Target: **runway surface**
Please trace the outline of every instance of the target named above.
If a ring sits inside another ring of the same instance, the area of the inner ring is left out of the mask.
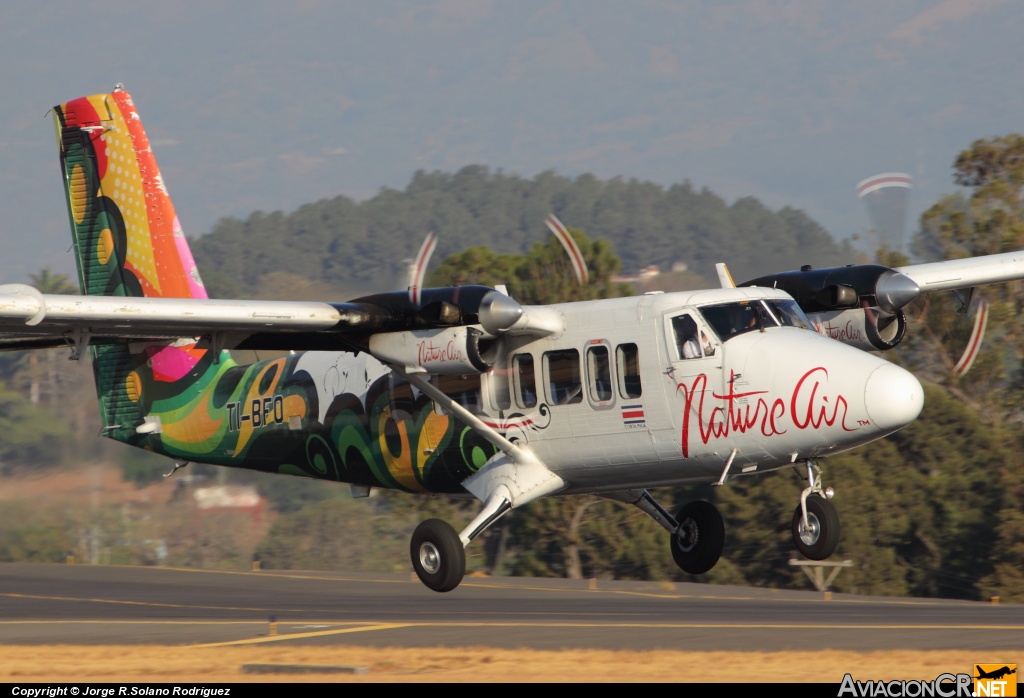
[[[841,649],[862,651],[896,649],[1012,649],[1024,647],[1024,605],[835,595],[828,601],[819,593],[704,585],[601,581],[591,590],[587,581],[544,579],[468,578],[453,593],[436,594],[404,575],[315,572],[230,572],[134,567],[0,563],[0,644],[101,644],[240,645],[266,643],[379,646],[483,646],[500,648],[645,650],[652,649],[761,651]],[[277,634],[271,634],[270,618],[275,617]]]

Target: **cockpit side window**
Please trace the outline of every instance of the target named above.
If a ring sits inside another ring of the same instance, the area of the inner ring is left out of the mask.
[[[678,359],[693,359],[702,357],[702,352],[698,336],[698,327],[692,316],[688,314],[684,314],[672,318],[671,321],[673,329]]]
[[[715,348],[705,329],[698,326],[697,322],[691,314],[684,314],[671,318],[678,359],[690,359],[715,356]]]

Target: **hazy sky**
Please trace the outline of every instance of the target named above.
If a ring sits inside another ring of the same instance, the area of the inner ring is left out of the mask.
[[[0,109],[5,127],[0,139],[0,203],[4,208],[0,281],[19,281],[44,266],[72,273],[69,232],[49,107],[123,82],[135,99],[187,234],[204,235],[220,217],[283,209],[342,193],[363,199],[383,187],[404,188],[416,169],[453,171],[474,162],[529,177],[548,168],[569,176],[590,172],[669,184],[688,179],[729,199],[753,195],[775,209],[787,205],[803,209],[841,240],[870,226],[854,189],[860,179],[882,171],[905,171],[915,176],[912,217],[953,190],[950,163],[976,138],[1024,131],[1024,4],[1010,0],[857,0],[743,0],[707,2],[564,0],[507,2],[476,0],[269,3],[250,0],[159,3],[114,0],[38,3],[17,0],[0,5]]]

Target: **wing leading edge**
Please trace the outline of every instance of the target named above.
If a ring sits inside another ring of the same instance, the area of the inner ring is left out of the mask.
[[[1006,253],[977,257],[898,267],[893,270],[906,276],[916,283],[922,292],[963,289],[983,285],[1005,282],[1024,278],[1024,250]]]

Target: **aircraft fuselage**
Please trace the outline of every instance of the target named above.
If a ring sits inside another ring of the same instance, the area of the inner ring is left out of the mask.
[[[730,458],[729,476],[771,470],[802,459],[816,458],[864,444],[899,429],[918,415],[923,397],[916,378],[891,363],[798,326],[779,323],[790,297],[774,289],[740,288],[611,299],[548,306],[565,320],[562,331],[542,337],[509,333],[487,346],[493,366],[481,375],[434,375],[430,381],[512,442],[528,448],[568,485],[566,493],[718,481]],[[115,433],[111,435],[177,458],[419,492],[464,493],[461,483],[498,452],[494,446],[370,355],[344,352],[303,352],[239,367],[224,354],[205,385],[194,385],[185,395],[161,395],[159,388],[173,389],[171,378],[161,383],[160,366],[150,365],[156,389],[144,396],[143,413],[161,424],[155,434]],[[437,362],[452,348],[428,343],[417,354]],[[695,334],[690,350],[683,346],[683,332]]]

